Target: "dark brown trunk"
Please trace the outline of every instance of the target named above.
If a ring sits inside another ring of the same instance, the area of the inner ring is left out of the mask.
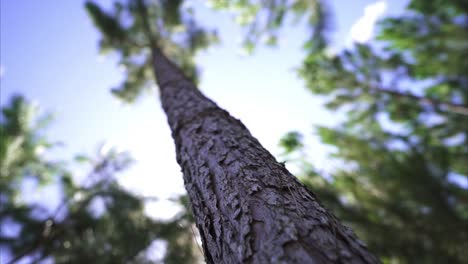
[[[192,208],[202,240],[206,263],[375,263],[379,262],[356,237],[350,229],[344,226],[320,204],[312,192],[307,189],[253,137],[244,125],[205,96],[158,49],[153,49],[154,69],[160,89],[162,105],[166,113],[176,146],[177,160],[183,171],[185,186],[191,201]]]

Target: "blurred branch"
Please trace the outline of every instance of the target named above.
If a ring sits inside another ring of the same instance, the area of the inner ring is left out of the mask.
[[[8,262],[5,264],[13,264],[15,263],[24,257],[30,254],[36,250],[41,244],[43,244],[46,239],[50,238],[50,236],[47,236],[51,233],[50,231],[53,225],[54,225],[54,221],[53,220],[48,218],[48,219],[43,221],[43,225],[44,227],[39,237],[33,242],[31,246],[26,249],[22,252],[15,256]]]
[[[407,92],[402,92],[394,90],[387,88],[383,88],[371,87],[371,90],[388,94],[394,97],[403,97],[412,99],[417,101],[423,104],[430,105],[438,109],[451,112],[462,115],[468,116],[468,106],[466,105],[449,102],[445,102],[435,99],[422,96],[415,95]]]

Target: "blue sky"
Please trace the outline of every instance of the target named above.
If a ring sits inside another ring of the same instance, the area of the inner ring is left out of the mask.
[[[124,74],[117,66],[114,55],[103,57],[99,55],[97,47],[98,35],[84,11],[83,1],[55,1],[7,0],[1,2],[1,105],[5,104],[12,93],[20,93],[39,104],[44,110],[55,112],[56,120],[48,131],[49,139],[66,142],[65,146],[52,154],[59,159],[68,159],[77,153],[94,154],[99,143],[105,141],[122,149],[129,150],[138,162],[119,179],[125,186],[142,194],[168,197],[183,190],[181,172],[175,160],[175,152],[169,130],[157,96],[150,94],[134,105],[126,107],[110,95],[109,89],[119,84]],[[334,124],[335,117],[320,106],[322,101],[308,92],[294,71],[303,57],[301,47],[307,37],[305,28],[298,26],[285,28],[278,48],[259,47],[251,57],[239,56],[239,44],[242,34],[229,13],[214,13],[199,1],[193,1],[197,7],[198,16],[205,25],[215,25],[220,34],[221,44],[202,53],[196,59],[202,71],[200,88],[205,94],[242,121],[267,149],[276,155],[280,153],[278,139],[288,131],[297,130],[310,135],[315,124]],[[330,2],[335,21],[333,41],[338,49],[354,41],[366,42],[371,36],[373,21],[381,14],[385,15],[401,13],[406,1],[341,1],[335,0]],[[316,166],[326,171],[334,166],[325,157],[326,148],[312,138],[308,144],[313,147],[312,158]],[[169,204],[148,204],[148,212],[171,210]],[[51,195],[44,191],[35,193],[34,199],[42,200]]]

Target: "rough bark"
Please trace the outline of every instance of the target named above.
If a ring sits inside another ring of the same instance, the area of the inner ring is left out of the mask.
[[[194,216],[201,235],[206,263],[375,263],[379,262],[356,237],[350,229],[344,226],[318,202],[317,198],[303,185],[254,138],[243,124],[206,97],[156,47],[153,52],[155,74],[158,82],[163,109],[165,110],[176,146],[177,160],[183,171],[185,185],[190,199]]]

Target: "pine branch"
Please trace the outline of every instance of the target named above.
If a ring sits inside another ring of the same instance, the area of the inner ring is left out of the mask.
[[[444,102],[436,99],[420,96],[405,92],[402,92],[386,88],[373,88],[373,90],[378,90],[376,91],[386,93],[396,97],[404,97],[412,99],[417,101],[423,104],[430,105],[438,109],[455,113],[463,115],[468,116],[468,106],[461,104],[454,103],[450,102]]]

